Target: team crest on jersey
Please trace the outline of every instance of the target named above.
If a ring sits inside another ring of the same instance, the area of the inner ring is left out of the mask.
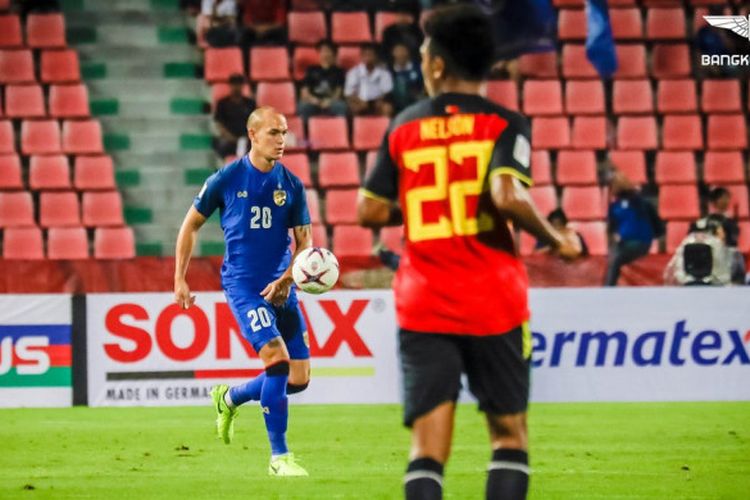
[[[287,195],[286,191],[282,190],[280,185],[278,189],[273,192],[273,200],[276,205],[280,207],[284,205],[286,203]]]

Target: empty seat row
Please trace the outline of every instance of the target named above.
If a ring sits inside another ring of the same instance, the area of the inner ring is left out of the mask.
[[[90,156],[76,156],[74,164],[73,180],[71,183],[71,169],[68,157],[63,155],[34,155],[30,160],[28,180],[29,188],[35,190],[69,189],[74,188],[78,190],[109,190],[116,189],[113,164],[111,157],[106,155]],[[21,161],[17,154],[0,154],[0,190],[23,189]]]
[[[4,99],[4,108],[5,116],[11,118],[39,118],[49,116],[56,118],[84,118],[90,115],[88,90],[84,84],[58,85],[51,85],[49,91],[48,106],[45,105],[45,99],[42,86],[34,84],[5,86]]]
[[[71,49],[64,50],[42,50],[39,72],[39,80],[43,83],[74,83],[80,81],[80,64],[77,52]],[[20,50],[0,50],[0,84],[25,83],[33,83],[37,81],[34,65],[32,50],[22,49]]]
[[[655,7],[647,10],[645,32],[644,36],[643,21],[640,9],[635,7],[615,8],[609,10],[610,22],[614,39],[623,40],[685,40],[687,36],[686,13],[682,7]],[[558,13],[558,37],[562,40],[585,40],[587,33],[587,19],[584,9],[561,9]]]
[[[79,204],[77,192],[43,192],[40,196],[40,226],[58,226],[83,225],[88,227],[101,226],[120,226],[124,224],[121,195],[116,191],[87,191],[82,194],[82,199]],[[20,227],[37,225],[34,218],[34,203],[31,192],[0,192],[0,227]]]
[[[100,154],[104,152],[102,130],[99,120],[64,120],[61,130],[57,120],[47,119],[45,120],[26,120],[21,123],[21,141],[20,152],[25,155],[52,154]],[[12,123],[8,120],[0,120],[0,154],[14,153],[16,148]]]
[[[401,16],[395,12],[379,11],[374,14],[374,37],[370,25],[369,15],[365,12],[332,12],[329,26],[324,13],[320,11],[310,12],[290,11],[287,18],[289,41],[296,44],[313,45],[324,39],[330,38],[334,43],[343,44],[363,43],[374,41],[381,42],[383,31],[389,26],[400,21]]]
[[[26,44],[33,49],[56,48],[62,48],[66,46],[65,27],[65,21],[63,15],[58,13],[30,13],[26,21]],[[2,14],[0,18],[0,48],[15,48],[24,46],[20,17],[14,14]]]
[[[90,257],[88,239],[86,229],[82,227],[57,227],[47,230],[46,258],[54,260],[69,260],[86,259]],[[3,258],[17,260],[39,260],[45,258],[44,244],[42,230],[36,227],[22,227],[18,228],[8,228],[3,231]],[[126,259],[135,257],[135,240],[132,228],[128,227],[101,227],[94,230],[93,255],[95,259]]]
[[[357,117],[353,120],[352,131],[352,141],[349,140],[349,126],[345,117],[311,117],[307,123],[308,134],[305,136],[301,120],[298,116],[287,117],[288,127],[293,136],[287,149],[293,151],[307,146],[314,151],[333,150],[346,150],[353,149],[360,151],[377,149],[380,145],[384,134],[390,121],[386,118],[377,116],[363,117]]]
[[[349,151],[347,152],[324,152],[320,154],[318,161],[318,168],[317,185],[324,189],[339,187],[348,187],[359,186],[361,182],[359,162],[356,152]],[[301,153],[293,153],[285,156],[281,162],[300,179],[307,188],[313,185],[308,155]]]

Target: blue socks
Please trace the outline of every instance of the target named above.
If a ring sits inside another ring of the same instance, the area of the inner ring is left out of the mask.
[[[272,456],[288,453],[285,434],[287,429],[288,414],[287,385],[289,373],[289,364],[286,360],[266,367],[265,378],[260,395],[260,401],[263,411],[267,431],[271,447]]]
[[[261,399],[261,394],[262,388],[266,379],[266,373],[264,372],[258,376],[245,384],[230,388],[229,393],[232,402],[235,406],[239,406],[249,401],[257,401]]]

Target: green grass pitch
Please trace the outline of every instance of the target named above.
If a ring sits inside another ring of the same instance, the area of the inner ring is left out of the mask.
[[[258,406],[244,407],[237,422],[235,442],[227,447],[214,438],[212,413],[209,407],[170,408],[44,409],[0,410],[0,499],[76,498],[107,499],[209,499],[232,498],[259,499],[401,499],[401,483],[409,437],[400,424],[400,407],[393,405],[367,406],[291,406],[289,443],[312,475],[308,478],[269,478],[266,474],[268,448]],[[750,499],[750,403],[533,404],[530,415],[532,475],[531,499],[603,498]],[[462,405],[458,412],[452,458],[447,467],[445,499],[483,499],[484,471],[490,455],[483,420],[472,405]]]

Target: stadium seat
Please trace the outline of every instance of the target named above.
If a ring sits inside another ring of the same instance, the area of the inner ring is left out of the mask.
[[[657,99],[657,109],[659,113],[694,113],[697,109],[697,101],[695,80],[689,79],[683,79],[681,80],[662,80],[658,82]]]
[[[65,20],[63,14],[59,13],[30,13],[27,19],[26,30],[27,42],[28,46],[35,49],[62,48],[66,47],[65,24]]]
[[[382,42],[383,33],[385,29],[394,24],[398,24],[402,22],[400,13],[396,12],[382,11],[375,11],[375,25],[374,23],[375,31],[375,40],[378,44]]]
[[[318,247],[329,248],[329,244],[327,232],[325,226],[321,224],[312,224],[312,239],[313,245]]]
[[[16,150],[14,134],[12,122],[8,120],[0,120],[0,154],[14,153]]]
[[[566,83],[565,104],[566,113],[575,115],[588,114],[599,115],[606,113],[606,108],[604,88],[601,81],[593,80],[571,80]]]
[[[49,112],[50,116],[61,119],[70,118],[86,118],[90,115],[88,90],[84,84],[75,84],[73,85],[51,85],[49,96]]]
[[[585,4],[585,0],[553,0],[552,4],[558,8],[583,8]]]
[[[641,79],[647,77],[646,66],[646,50],[644,45],[640,44],[633,45],[625,44],[616,44],[616,51],[618,67],[614,75],[614,79]]]
[[[607,119],[603,116],[599,117],[577,116],[573,118],[572,135],[572,147],[576,149],[595,149],[602,150],[607,148]]]
[[[369,19],[367,12],[333,12],[331,19],[331,37],[334,43],[339,44],[358,44],[372,42],[372,36]]]
[[[345,117],[321,117],[315,116],[308,119],[308,134],[310,143],[310,147],[314,150],[334,150],[349,149],[348,129]]]
[[[319,0],[291,0],[290,4],[293,11],[315,11],[320,9],[320,4]]]
[[[211,112],[213,113],[219,100],[229,95],[231,90],[230,89],[230,84],[223,82],[218,82],[211,85]],[[245,83],[242,88],[242,94],[246,97],[251,97],[252,93],[249,84]]]
[[[613,110],[615,114],[649,114],[653,113],[653,93],[651,87],[650,81],[645,78],[640,80],[616,80],[613,85],[612,104]]]
[[[564,117],[556,117],[552,118],[541,117],[532,119],[532,145],[534,149],[563,149],[570,146],[570,131],[568,119]]]
[[[619,118],[617,130],[617,148],[623,150],[653,150],[658,148],[656,119],[652,116],[644,117],[638,117],[624,116]]]
[[[320,204],[318,192],[314,189],[306,189],[306,199],[311,219],[311,224],[318,224],[322,222],[322,219],[320,209]]]
[[[101,126],[98,120],[65,120],[63,124],[62,135],[62,145],[63,151],[67,154],[99,154],[104,152]]]
[[[9,190],[22,189],[23,187],[21,164],[19,155],[10,153],[12,154],[0,154],[0,190]]]
[[[554,116],[563,114],[562,86],[560,80],[525,80],[523,87],[523,113],[529,116]]]
[[[556,52],[542,52],[540,53],[523,54],[519,59],[519,71],[522,76],[533,78],[557,78],[559,74],[558,71],[558,60]]]
[[[561,9],[558,13],[558,38],[565,41],[572,40],[585,40],[587,33],[587,23],[586,14],[583,9]]]
[[[742,107],[740,93],[740,84],[739,80],[704,80],[702,84],[701,103],[701,108],[704,113],[736,113],[742,111]]]
[[[357,224],[357,203],[358,189],[343,189],[339,190],[333,189],[326,192],[326,204],[325,206],[327,223],[332,225],[341,224]]]
[[[333,230],[333,251],[336,256],[340,258],[355,257],[363,258],[372,256],[373,238],[372,230],[352,225],[336,225]]]
[[[307,149],[308,143],[304,130],[304,125],[300,116],[287,116],[287,121],[288,131],[285,146],[285,151],[290,152],[299,151],[303,151]]]
[[[306,12],[290,11],[287,16],[288,35],[289,41],[296,44],[313,45],[317,44],[321,40],[327,38],[327,26],[324,12],[320,11],[312,12]]]
[[[285,81],[290,80],[291,76],[289,71],[290,63],[287,48],[284,46],[280,47],[253,47],[250,51],[250,60],[249,64],[250,72],[250,79],[253,81]]]
[[[285,154],[281,161],[294,175],[298,177],[305,187],[308,188],[312,186],[311,172],[308,155],[304,153],[292,153],[290,154]]]
[[[601,220],[605,217],[604,204],[601,189],[597,186],[587,186],[583,187],[567,187],[562,191],[561,206],[570,220]]]
[[[384,135],[389,125],[390,121],[387,117],[379,116],[375,116],[363,117],[359,116],[353,118],[353,138],[352,140],[354,149],[358,151],[371,150],[378,149],[382,143]]]
[[[23,45],[21,26],[19,16],[15,14],[4,14],[0,16],[0,48],[4,49],[11,48],[21,48]]]
[[[606,222],[601,221],[579,222],[574,221],[570,223],[570,227],[580,234],[585,242],[590,255],[595,256],[602,256],[608,254],[608,245],[607,226]]]
[[[69,49],[67,50],[48,50],[42,51],[41,58],[41,67],[40,71],[41,81],[46,84],[61,83],[76,83],[80,81],[80,66],[79,57],[77,51]]]
[[[94,156],[86,155],[82,155],[75,158],[74,169],[74,185],[77,190],[111,190],[116,189],[114,173],[114,165],[111,157],[107,155],[98,155]]]
[[[486,98],[513,111],[518,111],[519,107],[518,90],[516,82],[512,80],[489,80],[486,85]]]
[[[697,180],[695,154],[689,151],[659,151],[656,156],[655,169],[655,179],[658,184],[690,184],[695,185]]]
[[[662,140],[663,148],[667,150],[698,150],[703,149],[703,138],[701,121],[699,115],[665,115],[662,131]]]
[[[337,55],[337,65],[345,71],[347,71],[361,62],[360,50],[359,46],[342,46],[338,48]]]
[[[686,77],[691,74],[691,64],[689,48],[687,44],[656,44],[652,50],[651,57],[652,68],[651,73],[654,78],[660,79]]]
[[[651,8],[647,10],[646,25],[646,35],[649,40],[684,40],[686,37],[686,19],[684,7],[683,6],[668,8]]]
[[[273,107],[281,113],[287,115],[293,115],[296,111],[296,101],[294,84],[290,81],[286,82],[259,82],[256,93],[258,106],[269,106]]]
[[[304,79],[306,71],[309,66],[320,64],[320,55],[315,47],[299,46],[294,48],[292,60],[293,77],[295,81],[300,82]]]
[[[724,150],[747,149],[748,145],[747,140],[747,132],[746,121],[743,115],[738,114],[734,115],[710,115],[708,119],[708,149]]]
[[[68,227],[81,225],[80,208],[78,197],[76,193],[71,191],[64,192],[42,192],[40,196],[39,225],[45,228],[52,227]]]
[[[228,81],[229,77],[234,74],[244,74],[241,50],[237,47],[228,47],[224,48],[209,48],[205,50],[204,57],[204,74],[205,80],[211,83],[221,81]]]
[[[567,44],[563,46],[562,55],[562,73],[565,78],[599,78],[597,71],[587,58],[584,44]]]
[[[730,210],[732,214],[739,218],[744,219],[750,217],[750,204],[748,196],[748,186],[745,184],[727,184],[722,186],[728,190],[731,194],[732,202],[731,200]]]
[[[614,39],[617,41],[626,40],[641,40],[643,37],[643,25],[640,10],[634,7],[632,8],[617,8],[609,10],[611,27]],[[613,2],[609,2],[610,8]]]
[[[551,165],[549,152],[545,150],[533,150],[531,156],[531,169],[532,179],[534,186],[544,186],[552,184]]]
[[[404,241],[404,225],[394,226],[384,227],[380,230],[379,237],[380,243],[387,249],[398,254],[403,253]]]
[[[22,49],[18,50],[0,50],[0,84],[27,83],[34,83],[36,79],[34,72],[34,65],[31,50]]]
[[[122,205],[122,200],[119,192],[115,191],[96,192],[88,191],[83,193],[82,208],[82,219],[83,225],[88,227],[95,226],[119,226],[124,225]]]
[[[700,217],[700,207],[698,193],[696,186],[692,185],[662,185],[659,190],[658,207],[659,214],[662,219],[669,220],[693,220]]]
[[[535,237],[529,233],[525,231],[521,231],[518,240],[518,244],[520,255],[524,257],[534,254],[535,248],[536,250],[537,241]],[[546,216],[548,214],[542,214]]]
[[[47,258],[53,260],[78,260],[87,259],[89,255],[88,241],[85,228],[81,227],[57,227],[49,229],[47,240]]]
[[[7,85],[5,88],[5,113],[8,118],[40,118],[46,115],[43,92],[41,85]]]
[[[106,228],[102,227],[95,229],[94,236],[94,258],[99,259],[130,259],[135,257],[135,239],[133,229],[129,227]]]
[[[598,183],[596,158],[594,151],[562,151],[558,152],[556,178],[557,184],[561,186],[574,185],[594,185]]]
[[[33,190],[51,190],[60,189],[69,190],[71,187],[69,162],[67,157],[63,155],[35,155],[30,158],[29,179],[29,187]]]
[[[47,154],[57,154],[61,152],[60,129],[56,120],[26,120],[22,123],[21,132],[21,151],[24,155]]]
[[[555,187],[551,185],[545,186],[531,186],[528,191],[535,205],[541,214],[545,215],[545,216],[558,207],[557,195],[556,194]]]
[[[11,260],[40,260],[44,259],[42,232],[38,227],[23,227],[21,228],[8,228],[3,231],[3,258]]]
[[[646,184],[648,180],[647,176],[645,155],[643,151],[627,151],[613,150],[608,153],[611,164],[618,170],[624,174],[632,183],[639,185]]]
[[[325,152],[320,154],[318,172],[318,181],[321,188],[326,189],[333,187],[344,187],[359,186],[360,182],[359,173],[359,163],[356,153],[352,152],[343,152],[337,153]]]
[[[690,222],[686,221],[671,221],[666,224],[666,234],[665,238],[666,248],[666,252],[671,255],[675,252],[687,235],[689,230]]]
[[[705,154],[703,174],[703,179],[706,184],[722,184],[743,183],[746,181],[745,176],[745,167],[741,151],[709,151]]]
[[[11,227],[15,227],[34,226],[34,203],[30,192],[23,191],[21,192],[0,192],[0,227],[4,228]]]

